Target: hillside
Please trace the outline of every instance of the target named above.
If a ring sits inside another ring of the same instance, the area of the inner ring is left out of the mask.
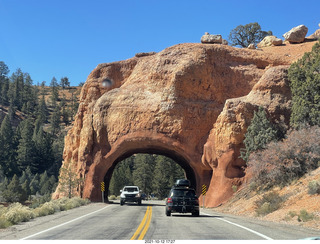
[[[315,194],[313,195],[309,194],[309,183],[313,181],[320,182],[320,168],[319,168],[294,181],[292,184],[282,188],[278,187],[267,192],[258,192],[250,190],[250,184],[245,184],[235,193],[231,199],[218,207],[214,208],[215,211],[256,218],[263,220],[278,222],[282,222],[288,224],[303,226],[318,229],[320,229],[320,194]],[[310,51],[315,42],[309,42],[311,41],[298,44],[292,44],[286,43],[280,46],[271,46],[260,49],[261,52],[265,52],[274,55],[278,55],[284,57],[292,62],[296,61],[301,58],[303,53]],[[261,200],[266,195],[271,194],[271,193],[282,198],[279,209],[266,215],[257,215],[257,201]]]
[[[73,104],[76,107],[79,102],[81,87],[80,87],[70,86],[72,87],[67,87],[64,89],[59,89],[59,98],[58,102],[60,101],[61,103],[62,98],[64,98],[66,103],[66,106],[72,107]],[[51,93],[51,87],[44,87],[44,89],[40,87],[38,87],[39,99],[40,101],[42,94],[44,94],[47,107],[48,108],[49,116],[51,116],[53,109],[51,105],[50,99]],[[20,122],[26,118],[26,115],[22,112],[18,110],[17,110],[14,118],[13,120],[13,124],[15,128]],[[0,124],[5,116],[8,112],[9,107],[7,106],[0,105]]]
[[[258,193],[254,191],[250,191],[250,187],[248,185],[239,190],[233,197],[233,198],[226,203],[214,209],[215,211],[233,214],[236,215],[243,215],[249,217],[254,217],[263,220],[278,222],[282,222],[287,224],[298,225],[311,228],[320,229],[320,194],[311,195],[308,193],[309,189],[308,186],[311,181],[320,181],[320,168],[319,168],[301,178],[290,185],[283,188],[276,188],[271,191],[263,193]],[[264,216],[257,216],[255,202],[263,197],[263,195],[273,191],[285,199],[281,204],[281,207],[277,210]],[[305,218],[301,217],[300,218],[296,215],[301,215],[300,210],[306,210],[308,213],[313,215],[312,219],[304,222]]]

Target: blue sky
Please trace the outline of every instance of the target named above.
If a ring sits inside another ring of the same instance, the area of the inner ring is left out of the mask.
[[[309,29],[308,36],[317,29],[320,22],[320,0],[301,1],[295,0],[244,1],[188,0],[121,0],[86,0],[0,0],[0,61],[6,62],[12,74],[18,68],[30,74],[34,84],[46,81],[48,85],[54,75],[59,82],[61,77],[67,76],[73,86],[85,81],[92,70],[100,63],[113,62],[130,58],[139,52],[160,51],[170,46],[181,43],[199,43],[202,35],[206,32],[213,34],[221,34],[224,39],[228,39],[230,31],[239,25],[243,25],[257,21],[265,31],[271,30],[278,37],[282,39],[282,35],[293,27],[304,23]]]

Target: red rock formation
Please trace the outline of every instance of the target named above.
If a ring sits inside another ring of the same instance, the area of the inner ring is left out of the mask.
[[[108,184],[113,168],[121,159],[139,152],[160,153],[171,157],[183,166],[200,195],[202,183],[210,187],[206,198],[207,206],[217,205],[230,196],[230,184],[240,184],[243,176],[243,162],[238,159],[238,152],[247,126],[254,110],[259,103],[255,97],[262,97],[261,104],[269,109],[275,108],[275,118],[283,105],[275,105],[273,99],[284,90],[278,86],[284,80],[279,78],[279,82],[274,85],[275,74],[270,67],[290,63],[288,59],[256,50],[240,49],[222,45],[208,44],[180,44],[166,49],[156,54],[142,55],[123,61],[98,65],[89,76],[81,92],[80,105],[72,128],[65,139],[64,160],[62,167],[71,169],[76,172],[77,176],[84,179],[83,185],[77,188],[78,195],[95,201],[101,199],[100,182],[104,181]],[[63,193],[59,190],[62,186],[60,183],[53,197],[58,199]],[[245,99],[231,99],[248,95],[254,86],[254,90]],[[281,78],[285,67],[281,67],[278,74]],[[109,86],[102,85],[107,80]],[[284,98],[279,95],[279,101]],[[263,76],[265,81],[259,80]],[[283,111],[287,112],[286,105]],[[271,70],[264,75],[266,70]]]
[[[206,206],[216,206],[228,199],[233,193],[232,186],[240,186],[245,179],[245,162],[239,158],[240,154],[240,148],[244,147],[243,142],[246,131],[253,117],[254,111],[258,110],[259,106],[264,107],[274,123],[280,123],[284,125],[288,125],[289,121],[291,105],[291,93],[287,76],[287,72],[288,66],[280,66],[268,69],[248,95],[240,98],[228,99],[225,104],[224,108],[214,125],[211,131],[207,142],[204,147],[204,153],[202,159],[203,163],[209,165],[213,168],[213,174],[208,194],[212,197],[206,201]]]

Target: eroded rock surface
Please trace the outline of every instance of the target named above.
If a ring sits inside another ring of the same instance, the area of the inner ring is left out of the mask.
[[[76,188],[78,194],[93,201],[101,200],[100,182],[108,180],[116,163],[127,156],[140,152],[162,153],[175,159],[185,168],[192,171],[196,185],[199,196],[203,183],[209,187],[206,202],[206,206],[215,206],[226,200],[232,193],[231,185],[240,185],[244,179],[243,162],[238,157],[244,134],[257,106],[263,106],[268,110],[272,118],[277,119],[284,116],[286,121],[290,105],[286,76],[286,66],[290,61],[284,57],[265,53],[261,51],[235,48],[223,45],[207,44],[180,44],[151,55],[143,55],[119,62],[100,64],[91,73],[81,91],[80,105],[74,123],[65,140],[63,168],[68,168],[85,181]],[[57,198],[63,195],[60,183],[53,197]],[[101,85],[107,80],[107,86]]]

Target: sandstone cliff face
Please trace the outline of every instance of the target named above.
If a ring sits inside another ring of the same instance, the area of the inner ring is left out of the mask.
[[[289,66],[279,66],[268,69],[251,91],[247,96],[227,100],[223,110],[214,124],[204,148],[204,153],[201,159],[203,163],[209,165],[213,168],[213,176],[211,180],[209,195],[215,196],[207,201],[207,206],[216,206],[228,199],[233,193],[232,186],[240,186],[245,179],[245,162],[239,158],[240,154],[240,148],[244,147],[243,142],[244,136],[254,114],[260,106],[265,108],[272,122],[288,126],[291,108],[291,93],[287,76],[287,70]]]
[[[91,73],[82,89],[79,109],[73,126],[65,139],[64,160],[62,167],[72,169],[80,177],[86,180],[77,189],[78,194],[94,201],[101,199],[100,182],[108,180],[116,163],[127,156],[140,152],[161,153],[176,159],[186,170],[188,176],[193,177],[199,195],[203,183],[210,187],[205,201],[207,206],[214,206],[222,202],[230,196],[232,184],[241,184],[244,174],[242,168],[244,164],[238,157],[240,147],[247,127],[257,106],[264,106],[276,120],[282,114],[286,119],[290,104],[290,97],[286,77],[286,67],[270,68],[274,66],[285,65],[291,63],[284,57],[279,57],[256,50],[239,49],[223,45],[181,44],[166,49],[156,54],[139,56],[123,61],[98,65]],[[61,197],[60,184],[54,194],[54,198]],[[111,85],[106,87],[102,85],[107,78]]]

